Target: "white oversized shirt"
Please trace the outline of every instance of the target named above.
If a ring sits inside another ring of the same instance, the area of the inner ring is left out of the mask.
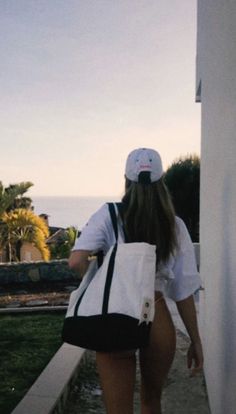
[[[167,262],[159,264],[156,276],[155,290],[161,291],[166,296],[172,299],[176,302],[185,299],[196,292],[201,287],[201,280],[197,268],[194,247],[187,229],[183,221],[178,217],[176,217],[176,226],[178,245],[178,249],[175,254],[170,256]],[[106,254],[110,247],[116,243],[114,231],[109,212],[108,205],[105,204],[92,215],[87,224],[83,227],[80,235],[76,240],[75,244],[72,251],[81,250],[86,250],[96,252],[101,250]],[[124,236],[121,223],[118,221],[119,232],[118,243],[124,243]]]

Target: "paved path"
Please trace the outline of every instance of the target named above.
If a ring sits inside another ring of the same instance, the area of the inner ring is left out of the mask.
[[[210,414],[204,382],[204,378],[203,374],[193,378],[190,377],[186,364],[186,355],[189,344],[189,339],[181,332],[177,329],[177,346],[175,359],[168,377],[167,383],[163,393],[162,405],[163,407],[163,414]],[[73,392],[64,414],[105,414],[105,410],[102,401],[102,392],[99,385],[97,377],[93,374],[95,370],[94,360],[89,359],[80,380]],[[135,396],[135,407],[134,414],[140,414],[139,393],[139,382],[140,378],[138,374]],[[86,384],[86,378],[89,370],[92,380]]]
[[[178,331],[177,332],[177,346],[175,359],[168,377],[167,386],[164,390],[163,395],[163,414],[210,414],[207,397],[204,378],[203,374],[196,377],[190,377],[189,374],[186,363],[186,355],[189,344],[189,340],[185,335]]]

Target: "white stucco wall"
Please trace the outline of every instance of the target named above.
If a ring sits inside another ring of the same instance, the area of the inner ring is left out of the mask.
[[[197,75],[197,89],[202,108],[201,180],[201,201],[200,234],[201,258],[201,273],[205,286],[205,292],[201,295],[200,310],[200,323],[204,343],[205,363],[205,372],[210,403],[212,414],[236,414],[236,0],[198,0]],[[201,92],[199,95],[199,86],[201,80]]]

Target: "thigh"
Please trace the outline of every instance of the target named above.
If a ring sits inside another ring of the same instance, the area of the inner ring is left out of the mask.
[[[155,315],[150,334],[150,343],[148,347],[140,351],[140,364],[142,379],[143,392],[152,392],[157,394],[161,394],[162,388],[169,370],[173,361],[176,347],[176,334],[174,325],[168,308],[164,299],[159,297],[155,306]]]
[[[126,352],[103,353],[97,352],[96,357],[98,370],[103,391],[104,400],[106,408],[106,412],[109,414],[133,414],[133,398],[135,381],[136,367],[136,360],[135,351],[128,351]]]

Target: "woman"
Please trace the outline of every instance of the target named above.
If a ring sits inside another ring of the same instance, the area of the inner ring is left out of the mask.
[[[196,266],[193,246],[187,230],[182,220],[175,217],[173,207],[162,177],[163,173],[161,158],[155,150],[142,148],[131,152],[127,159],[125,173],[125,194],[122,200],[122,215],[123,229],[129,242],[147,242],[157,246],[157,268],[155,290],[155,315],[151,330],[149,346],[139,350],[139,355],[141,374],[141,414],[161,414],[161,397],[163,386],[174,357],[176,344],[175,329],[165,300],[165,296],[172,298],[176,303],[180,315],[185,325],[191,340],[191,344],[187,355],[188,367],[192,369],[193,376],[203,368],[203,358],[202,347],[198,329],[193,294],[200,286],[200,281]],[[131,351],[103,353],[97,352],[96,356],[98,369],[104,394],[105,405],[108,414],[132,414],[136,366],[136,350]],[[102,249],[105,254],[115,242],[112,225],[107,205],[105,203],[90,219],[75,244],[69,260],[69,266],[78,273],[80,277],[87,271],[89,255]]]

